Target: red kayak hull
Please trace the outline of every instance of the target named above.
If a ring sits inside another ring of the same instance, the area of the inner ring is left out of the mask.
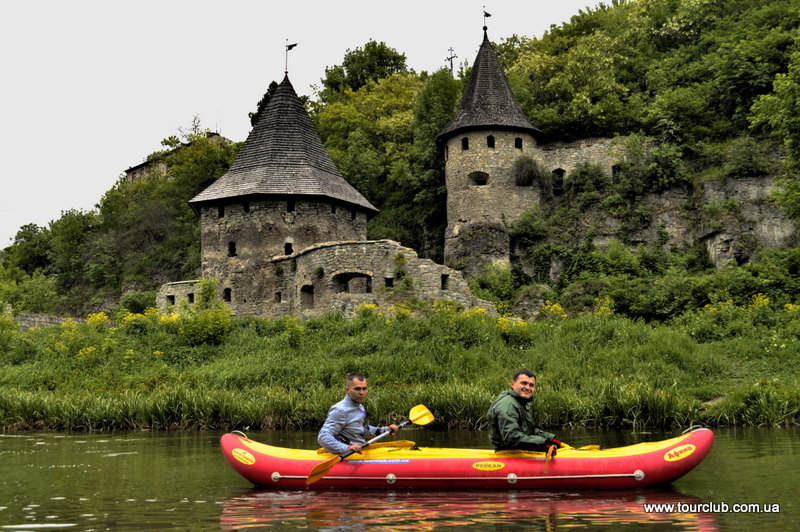
[[[711,449],[714,437],[712,430],[698,429],[671,439],[611,449],[563,448],[549,461],[543,453],[470,449],[417,448],[412,442],[379,444],[334,465],[319,481],[307,486],[305,481],[313,467],[335,456],[324,452],[289,449],[265,445],[236,434],[225,434],[221,440],[222,452],[232,468],[256,486],[277,489],[455,489],[624,489],[639,488],[669,483],[686,474],[699,464]]]

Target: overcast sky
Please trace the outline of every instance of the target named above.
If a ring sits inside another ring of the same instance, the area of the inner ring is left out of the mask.
[[[22,224],[34,223],[43,227],[69,209],[91,210],[125,170],[161,147],[159,141],[188,127],[197,115],[202,125],[235,141],[245,140],[250,128],[248,116],[271,82],[283,79],[286,42],[299,44],[289,55],[289,76],[298,94],[313,96],[312,85],[319,85],[326,66],[340,64],[346,51],[363,45],[370,39],[383,42],[406,55],[409,68],[432,72],[445,65],[451,46],[460,61],[472,62],[482,39],[483,8],[492,15],[487,21],[490,39],[498,43],[514,34],[540,37],[552,24],[560,25],[581,9],[599,4],[597,0],[405,0],[401,1],[239,0],[214,1],[200,0],[19,0],[0,3],[0,248],[7,247]]]

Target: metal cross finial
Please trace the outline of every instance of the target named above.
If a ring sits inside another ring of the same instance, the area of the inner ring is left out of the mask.
[[[457,58],[458,57],[455,53],[454,55],[454,50],[451,46],[448,50],[450,53],[449,57],[446,58],[446,61],[449,61],[450,65],[451,74],[453,74],[453,59]]]

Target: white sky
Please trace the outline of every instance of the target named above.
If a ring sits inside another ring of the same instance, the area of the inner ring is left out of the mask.
[[[482,39],[483,7],[493,16],[487,20],[490,38],[497,43],[514,34],[539,37],[553,24],[559,25],[587,6],[596,6],[599,0],[408,0],[387,2],[362,0],[325,1],[317,0],[135,0],[18,0],[0,2],[0,249],[10,244],[19,227],[30,222],[44,227],[67,209],[90,210],[128,167],[141,163],[148,154],[160,148],[160,140],[188,127],[196,114],[203,125],[235,141],[245,140],[250,128],[248,116],[272,80],[280,82],[284,73],[285,43],[299,43],[289,55],[289,76],[298,94],[313,96],[311,84],[319,85],[326,66],[340,64],[347,49],[362,47],[371,37],[405,54],[409,68],[432,72],[443,66],[452,46],[460,63],[466,60],[471,64]]]

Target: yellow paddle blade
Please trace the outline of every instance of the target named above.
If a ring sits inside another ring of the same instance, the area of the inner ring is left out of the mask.
[[[420,404],[421,405],[417,405],[411,409],[409,414],[409,418],[411,422],[417,425],[426,425],[434,421],[434,417],[432,413],[424,405]]]
[[[337,455],[315,466],[311,471],[308,476],[306,480],[306,485],[310,485],[319,480],[335,465],[341,461],[342,461],[342,457]]]

